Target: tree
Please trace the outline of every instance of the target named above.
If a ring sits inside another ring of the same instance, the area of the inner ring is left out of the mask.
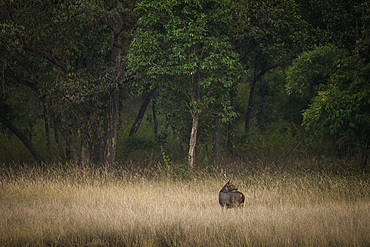
[[[231,1],[225,0],[204,0],[168,1],[146,0],[137,5],[137,11],[141,16],[138,22],[138,28],[130,48],[129,61],[129,68],[137,75],[139,83],[142,77],[151,82],[151,88],[158,87],[162,96],[167,91],[176,94],[182,105],[190,113],[192,121],[189,142],[188,162],[190,166],[194,166],[195,151],[199,121],[202,114],[216,102],[222,105],[221,111],[214,113],[222,116],[224,120],[228,119],[232,113],[230,105],[229,92],[237,81],[240,73],[237,54],[233,50],[230,33],[233,20]]]
[[[360,143],[365,146],[369,138],[370,124],[370,104],[369,106],[370,90],[369,82],[370,76],[370,65],[362,62],[357,56],[353,56],[333,45],[321,46],[311,51],[303,53],[300,57],[295,60],[289,71],[287,81],[287,87],[288,93],[297,92],[303,94],[309,94],[313,95],[311,103],[307,109],[303,113],[303,124],[308,128],[318,128],[322,130],[327,130],[331,135],[339,134],[341,143],[351,140]]]
[[[136,19],[132,12],[133,6],[133,1],[113,1],[108,4],[103,1],[83,2],[59,2],[55,3],[36,1],[2,1],[1,6],[2,13],[0,42],[3,68],[3,76],[7,86],[28,87],[36,94],[39,101],[57,128],[62,134],[76,164],[85,163],[90,163],[93,148],[92,142],[104,143],[104,147],[95,146],[104,151],[95,153],[105,153],[103,162],[112,165],[115,161],[115,149],[117,132],[119,91],[123,83],[128,80],[125,73],[125,59],[129,42],[130,33],[133,28]],[[9,104],[6,97],[2,97],[3,104]],[[100,127],[105,123],[105,128]]]
[[[303,1],[299,1],[306,10],[301,14],[312,26],[314,41],[317,45],[303,52],[293,63],[288,72],[287,89],[288,93],[298,93],[312,99],[311,103],[303,113],[303,124],[308,128],[317,128],[333,136],[339,136],[335,142],[341,146],[345,143],[353,143],[351,149],[355,150],[354,146],[360,146],[364,157],[363,165],[366,166],[366,160],[368,149],[370,127],[369,122],[369,55],[369,1],[313,1],[309,6],[305,6]]]
[[[246,73],[246,79],[250,84],[250,90],[248,100],[248,104],[245,115],[245,122],[244,129],[247,134],[250,126],[251,115],[254,105],[253,98],[254,100],[255,89],[261,81],[263,77],[273,69],[280,67],[287,66],[298,52],[304,39],[305,30],[307,26],[301,18],[297,4],[293,0],[265,1],[248,1],[240,0],[234,2],[239,14],[234,29],[236,46],[240,56],[240,61]]]

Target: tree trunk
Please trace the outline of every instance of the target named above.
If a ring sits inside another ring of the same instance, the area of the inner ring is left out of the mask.
[[[80,123],[81,141],[81,164],[86,165],[90,165],[91,153],[91,144],[89,132],[89,128],[87,120],[84,118],[82,118]]]
[[[104,143],[102,146],[102,139],[103,139],[100,132],[98,128],[96,128],[96,132],[95,130],[92,139],[93,140],[92,145],[93,145],[92,150],[92,156],[91,161],[92,159],[93,164],[99,164],[103,162],[101,157],[102,151],[102,147],[104,147]]]
[[[49,120],[47,116],[47,112],[44,106],[44,122],[46,138],[46,145],[48,154],[47,161],[50,162],[52,158],[51,152],[50,141],[50,135]]]
[[[80,128],[81,142],[81,152],[80,161],[82,165],[90,165],[91,155],[91,140],[89,128],[89,117],[85,112],[83,107],[84,106],[80,104],[75,107],[77,111],[79,124]]]
[[[219,137],[220,133],[220,124],[221,122],[220,117],[216,117],[215,120],[215,128],[213,131],[213,140],[212,157],[212,162],[216,164],[219,158],[220,146],[220,141]]]
[[[113,92],[112,96],[109,103],[108,114],[108,118],[106,132],[105,144],[104,155],[104,164],[110,166],[114,166],[115,162],[117,138],[117,128],[119,116],[118,115],[118,101],[119,97],[118,92]]]
[[[59,120],[61,119],[57,119],[56,117],[57,124],[69,148],[70,153],[71,152],[73,160],[75,165],[79,165],[81,161],[80,153],[78,149],[75,141],[73,137],[70,132],[69,128],[65,126],[67,125]]]
[[[188,162],[190,168],[194,168],[195,153],[195,149],[196,145],[197,135],[199,120],[199,113],[196,113],[192,114],[192,127],[190,137],[189,145]]]
[[[227,154],[230,158],[231,157],[234,155],[233,150],[233,124],[231,121],[228,123],[227,138]]]
[[[233,157],[233,124],[234,120],[232,119],[228,122],[227,127],[227,142],[226,144],[227,156],[232,157]],[[234,106],[234,99],[235,91],[233,90],[230,92],[231,106]]]
[[[265,129],[265,126],[263,116],[264,100],[263,87],[263,86],[260,82],[258,93],[260,100],[258,107],[257,119],[258,127],[261,133],[263,133]]]
[[[279,66],[281,65],[277,64],[276,64],[269,67],[264,67],[264,69],[259,73],[254,75],[253,82],[252,80],[251,86],[247,109],[246,113],[245,126],[245,133],[247,133],[249,129],[250,125],[251,114],[253,105],[252,106],[254,93],[255,87],[257,82],[261,80],[262,76],[270,70],[278,67]]]
[[[156,137],[158,133],[158,120],[156,116],[156,110],[155,99],[153,99],[152,103],[152,107],[153,123],[153,130]]]
[[[9,121],[4,117],[0,115],[0,119],[1,123],[5,126],[17,136],[18,138],[26,147],[38,163],[40,163],[44,162],[44,161],[40,154],[38,153],[33,145],[21,131]]]
[[[130,136],[135,135],[138,130],[144,116],[148,106],[149,106],[150,103],[153,96],[154,92],[156,89],[152,89],[148,91],[144,98],[143,102],[141,106],[138,114],[133,125],[132,126],[130,130],[129,135]]]
[[[247,111],[246,110],[245,127],[245,133],[247,133],[250,127],[251,112],[252,112],[254,91],[255,89],[256,83],[260,78],[261,77],[257,78],[255,77],[252,82],[251,85],[249,97]]]
[[[370,137],[368,137],[365,144],[365,148],[361,164],[361,166],[364,172],[367,172],[368,171],[367,166],[368,155],[369,151],[369,147],[368,142],[369,144],[369,139]]]
[[[106,134],[104,152],[104,164],[110,166],[114,166],[115,162],[116,153],[117,137],[117,130],[119,118],[119,91],[113,91],[109,100],[108,112],[108,116],[106,130]],[[117,23],[113,30],[113,42],[111,56],[111,63],[114,67],[113,79],[112,80],[112,85],[116,84],[120,81],[122,74],[122,60],[120,58],[122,54],[123,46],[120,36],[124,28],[123,25],[123,21],[121,17],[118,17]]]
[[[59,133],[58,127],[58,123],[55,119],[55,117],[53,117],[54,127],[54,137],[57,144],[60,156],[62,163],[63,164],[64,164],[66,163],[66,159],[62,144],[61,143],[60,141],[58,131]]]

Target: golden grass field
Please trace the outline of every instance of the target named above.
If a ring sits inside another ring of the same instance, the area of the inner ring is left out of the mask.
[[[215,169],[210,173],[203,171],[185,178],[175,178],[159,172],[147,176],[123,169],[118,169],[113,172],[100,168],[77,168],[56,166],[52,168],[40,167],[25,167],[11,168],[2,164],[0,184],[0,246],[370,246],[370,188],[368,175],[330,175],[319,172],[288,172],[265,169],[255,173],[241,172],[233,176],[233,182],[246,196],[246,206],[242,209],[222,209],[218,203],[218,192],[224,184],[223,171]]]

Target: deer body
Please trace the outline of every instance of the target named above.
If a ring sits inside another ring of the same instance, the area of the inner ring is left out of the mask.
[[[229,180],[221,190],[219,193],[219,202],[222,207],[232,208],[235,207],[242,207],[244,206],[245,198],[244,194],[239,191],[238,190],[236,186],[232,184],[233,183]]]

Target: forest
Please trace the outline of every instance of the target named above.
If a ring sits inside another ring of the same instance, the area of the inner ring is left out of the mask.
[[[154,0],[90,1],[19,1],[5,0],[0,3],[1,101],[0,164],[29,163],[92,164],[108,166],[175,164],[192,168],[236,160],[264,159],[271,160],[336,158],[358,170],[366,170],[369,150],[370,122],[369,116],[370,90],[370,52],[370,4],[368,0],[344,1],[288,0],[186,0],[158,1]]]
[[[368,162],[370,139],[370,0],[75,0],[0,0],[0,246],[252,246],[370,246],[370,180]],[[235,199],[240,207],[234,209]]]

